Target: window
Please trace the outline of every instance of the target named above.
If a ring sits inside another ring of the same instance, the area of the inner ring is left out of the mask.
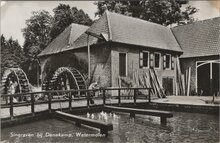
[[[170,69],[171,65],[171,55],[167,54],[165,56],[165,68]]]
[[[143,67],[148,67],[149,63],[149,53],[147,52],[143,52]]]
[[[154,56],[154,67],[156,68],[160,68],[160,57],[161,57],[160,53],[155,53]]]
[[[149,67],[149,52],[145,51],[144,52],[140,52],[140,65],[141,69],[143,67]]]
[[[127,76],[126,75],[127,68],[126,65],[126,53],[119,53],[119,75],[123,77]]]

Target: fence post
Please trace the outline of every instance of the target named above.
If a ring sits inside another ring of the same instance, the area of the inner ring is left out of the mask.
[[[149,104],[151,101],[151,88],[149,88]]]
[[[48,108],[50,114],[51,112],[51,93],[49,93],[48,96]]]
[[[11,95],[9,96],[10,102],[10,116],[12,120],[13,118],[13,95]]]
[[[118,90],[118,103],[119,107],[121,103],[121,93],[119,88]]]
[[[90,91],[87,91],[87,108],[90,108],[90,103],[89,105],[90,99]]]
[[[34,106],[34,94],[31,94],[31,111],[33,117],[35,115]]]
[[[105,89],[103,89],[103,105],[107,104],[106,103],[106,100]]]
[[[70,91],[69,94],[69,110],[72,110],[72,95]]]
[[[136,99],[137,93],[137,89],[134,89],[134,105],[136,105]]]

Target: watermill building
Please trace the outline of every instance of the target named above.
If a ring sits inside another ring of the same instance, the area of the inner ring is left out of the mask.
[[[130,17],[106,11],[91,27],[76,24],[72,24],[67,28],[43,51],[39,55],[41,66],[43,84],[48,86],[47,84],[53,77],[55,71],[61,67],[66,67],[71,70],[76,69],[78,72],[76,76],[80,73],[86,82],[91,82],[97,81],[102,87],[119,87],[119,77],[129,81],[134,78],[134,73],[141,75],[148,73],[151,68],[154,68],[159,80],[167,94],[175,94],[176,90],[176,85],[177,79],[176,75],[177,65],[177,58],[180,58],[180,64],[182,73],[184,73],[187,68],[192,67],[192,75],[190,87],[190,91],[198,90],[198,83],[203,79],[197,79],[197,74],[203,74],[196,70],[198,67],[199,61],[207,63],[214,62],[213,67],[213,72],[218,72],[216,67],[219,67],[219,18],[217,18],[203,22],[196,22],[192,24],[170,28],[160,25],[135,18]],[[206,25],[207,22],[211,23],[212,27],[207,28]],[[209,40],[208,36],[212,36],[212,40]],[[220,80],[214,81],[216,84]],[[198,36],[202,34],[206,36]],[[205,40],[200,38],[199,37],[205,38]]]

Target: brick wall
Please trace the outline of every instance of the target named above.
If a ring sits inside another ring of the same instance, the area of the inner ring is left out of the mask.
[[[131,80],[134,72],[137,70],[139,74],[142,74],[146,72],[148,73],[149,72],[149,68],[144,69],[139,67],[139,52],[143,50],[148,51],[151,53],[157,52],[161,53],[161,57],[160,68],[155,70],[161,83],[162,83],[162,78],[167,77],[169,77],[173,79],[173,94],[175,93],[175,89],[176,73],[176,68],[174,65],[174,68],[173,70],[169,69],[163,69],[163,56],[166,54],[170,54],[176,57],[177,56],[176,54],[169,52],[161,50],[158,50],[150,48],[144,48],[127,45],[117,44],[115,44],[111,46],[112,48],[111,54],[112,58],[111,60],[112,66],[111,65],[112,77],[111,76],[112,83],[112,87],[118,87],[119,68],[119,52],[126,53],[127,57],[127,78],[128,76]],[[174,60],[174,64],[175,66],[176,64],[176,58]]]
[[[91,64],[91,75],[92,79],[91,80],[92,82],[97,81],[100,86],[103,87],[110,87],[111,85],[111,51],[110,47],[106,45],[98,45],[100,46],[91,47],[90,52],[91,50],[91,56],[90,54],[91,62],[90,60]]]
[[[122,44],[118,44],[109,43],[93,46],[91,46],[91,58],[91,64],[90,68],[91,74],[91,82],[97,81],[102,87],[118,87],[119,65],[119,53],[122,52],[127,54],[127,76],[132,80],[133,73],[137,70],[139,74],[143,74],[145,72],[149,73],[149,69],[144,69],[140,68],[139,63],[139,52],[143,50],[149,51],[151,53],[157,52],[161,53],[160,69],[155,69],[156,72],[161,83],[163,77],[168,77],[173,78],[173,91],[175,91],[175,82],[176,78],[175,71],[176,67],[174,70],[163,69],[163,55],[167,53],[176,56],[175,54],[167,52],[162,50],[158,50],[150,48],[144,48],[133,46]],[[50,71],[54,71],[60,67],[66,66],[70,66],[74,67],[80,71],[83,75],[88,75],[88,66],[87,47],[79,49],[65,52],[45,57],[40,58],[41,63],[42,77],[42,82],[46,76]]]

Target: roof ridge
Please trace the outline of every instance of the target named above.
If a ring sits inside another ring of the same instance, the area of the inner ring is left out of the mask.
[[[160,27],[169,28],[163,25],[152,22],[139,18],[130,16],[129,15],[125,15],[118,13],[108,11],[108,13],[119,15],[124,17],[128,17],[129,18],[138,20],[144,22],[149,23],[153,25],[160,26]]]
[[[110,24],[109,15],[109,11],[107,10],[104,12],[106,13],[107,23],[109,34],[108,32],[109,37],[109,41],[112,41],[112,33]]]
[[[70,45],[70,41],[72,33],[73,26],[73,22],[70,26],[70,33],[68,39],[68,45]]]
[[[201,23],[213,20],[218,19],[220,19],[220,17],[213,17],[215,18],[211,18],[197,21],[192,22],[187,24],[180,25],[174,26],[176,27],[171,27],[171,29],[173,29],[179,27],[188,26],[189,25]]]

